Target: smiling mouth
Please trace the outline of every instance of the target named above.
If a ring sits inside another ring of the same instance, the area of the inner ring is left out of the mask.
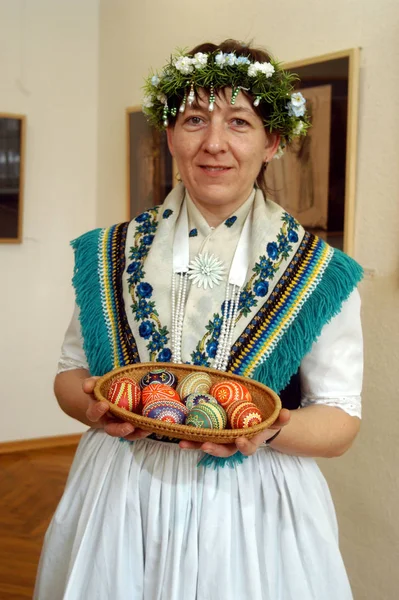
[[[201,168],[207,171],[214,172],[229,170],[232,167],[222,166],[216,166],[200,165]]]

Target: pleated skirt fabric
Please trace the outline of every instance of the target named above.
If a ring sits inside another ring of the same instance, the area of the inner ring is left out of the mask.
[[[196,465],[204,454],[200,451],[181,450],[177,444],[143,440],[131,444],[109,436],[100,430],[90,430],[81,439],[63,496],[46,534],[36,584],[34,600],[351,600],[352,594],[339,550],[336,517],[327,484],[313,459],[284,455],[266,447],[233,468],[206,468]]]

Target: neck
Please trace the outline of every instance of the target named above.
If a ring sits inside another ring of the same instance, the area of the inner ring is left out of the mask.
[[[203,203],[201,200],[190,194],[191,199],[210,227],[216,227],[222,223],[243,205],[249,197],[253,188],[251,188],[245,196],[244,198],[232,203],[219,205]]]

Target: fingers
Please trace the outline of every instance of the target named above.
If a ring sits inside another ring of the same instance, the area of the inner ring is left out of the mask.
[[[231,456],[237,452],[237,447],[233,444],[215,444],[207,442],[201,445],[201,449],[206,453],[216,457],[225,458]]]
[[[279,429],[285,426],[289,423],[291,416],[291,412],[287,409],[281,409],[280,413],[278,418],[270,429]]]
[[[260,443],[262,443],[263,440],[258,443],[256,442],[254,437],[252,440],[250,440],[244,437],[241,437],[236,439],[236,446],[239,451],[246,456],[249,456],[255,453],[259,447]]]
[[[146,431],[136,428],[132,434],[125,436],[124,436],[126,440],[131,441],[140,440],[138,439],[143,439],[151,435],[151,432]]]
[[[82,383],[82,388],[84,392],[88,394],[92,394],[94,390],[95,385],[97,381],[100,377],[94,376],[92,377],[86,378]]]
[[[131,435],[136,430],[132,424],[125,422],[110,422],[105,424],[104,427],[104,431],[109,435],[113,437],[126,437]]]
[[[106,414],[109,410],[109,406],[107,402],[98,402],[94,400],[90,400],[88,408],[86,412],[86,416],[91,422],[96,423],[102,419]]]
[[[183,440],[179,444],[180,448],[184,449],[195,450],[201,450],[208,454],[210,454],[217,457],[226,458],[236,453],[238,448],[233,444],[215,444],[207,442],[205,443],[192,442]]]

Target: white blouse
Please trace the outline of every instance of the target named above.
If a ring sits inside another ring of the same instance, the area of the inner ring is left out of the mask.
[[[343,304],[340,313],[324,326],[320,336],[314,343],[310,351],[303,359],[300,366],[300,379],[302,396],[301,403],[302,407],[314,404],[322,404],[340,408],[352,416],[361,417],[361,396],[363,373],[363,342],[360,315],[360,296],[356,288]],[[79,310],[76,305],[73,316],[65,335],[58,367],[58,373],[74,369],[83,368],[88,370],[88,364],[84,350],[79,320]]]

